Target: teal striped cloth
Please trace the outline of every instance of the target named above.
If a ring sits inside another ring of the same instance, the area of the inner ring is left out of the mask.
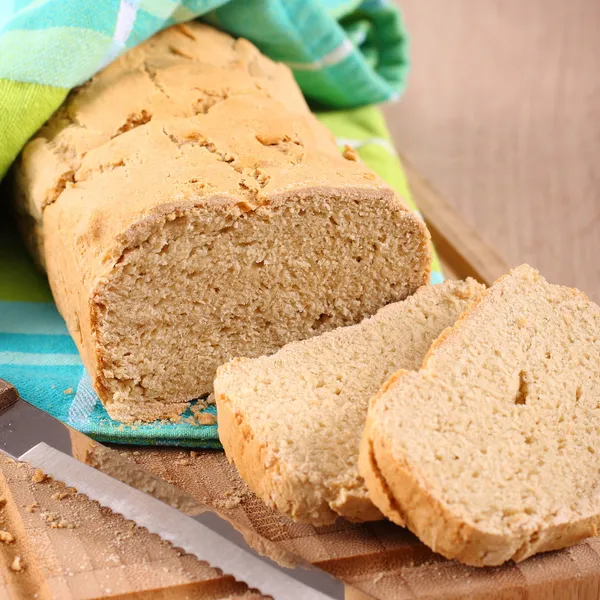
[[[208,22],[235,35],[249,39],[270,57],[289,65],[307,98],[323,107],[348,108],[383,102],[398,97],[404,87],[407,69],[407,41],[400,15],[391,0],[40,0],[0,0],[0,131],[4,132],[0,150],[0,179],[28,139],[63,101],[69,89],[82,83],[122,53],[165,27],[201,16]]]

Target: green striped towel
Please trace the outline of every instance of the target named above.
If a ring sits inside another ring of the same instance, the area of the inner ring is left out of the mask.
[[[314,101],[339,108],[376,102],[393,97],[402,88],[405,67],[403,35],[397,11],[383,2],[236,0],[215,2],[154,0],[96,0],[13,0],[7,4],[0,0],[0,126],[5,135],[0,151],[0,176],[28,138],[63,100],[69,88],[89,78],[99,67],[162,27],[206,13],[206,19],[234,33],[249,37],[271,56],[292,65],[305,94]],[[187,423],[188,412],[180,422],[127,426],[111,420],[102,406],[81,363],[77,350],[52,300],[46,280],[33,266],[0,202],[0,376],[12,382],[23,397],[72,426],[101,441],[195,447],[219,447],[217,426]],[[374,106],[325,112],[316,115],[335,133],[341,146],[355,147],[362,159],[410,202],[410,196],[381,113]],[[443,280],[438,262],[434,260],[432,283]]]

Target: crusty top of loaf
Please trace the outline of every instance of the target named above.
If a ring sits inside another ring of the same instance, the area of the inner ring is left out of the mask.
[[[39,218],[44,207],[54,201],[66,187],[74,182],[74,175],[86,154],[113,139],[152,120],[175,117],[191,117],[208,112],[212,106],[232,97],[269,98],[284,105],[289,113],[306,114],[309,110],[288,68],[265,57],[249,41],[242,39],[234,40],[228,35],[198,22],[191,22],[166,29],[124,54],[82,86],[73,90],[57,112],[27,145],[21,158],[25,176],[29,173],[35,185],[28,200],[30,214]]]
[[[222,399],[252,433],[252,437],[260,440],[265,453],[265,478],[269,469],[284,476],[292,486],[312,486],[314,497],[312,506],[298,508],[297,518],[316,521],[325,519],[318,504],[323,501],[339,513],[352,518],[358,501],[369,502],[357,466],[358,450],[369,399],[397,368],[418,368],[433,340],[447,327],[453,324],[464,309],[480,297],[484,287],[471,279],[464,281],[450,281],[434,286],[423,286],[411,297],[383,308],[374,316],[357,325],[337,329],[314,338],[289,344],[273,355],[250,360],[237,359],[219,368],[215,386],[220,411]],[[227,448],[244,476],[245,470],[241,464],[244,448]],[[262,470],[258,464],[254,472]]]
[[[399,492],[416,499],[415,488],[422,490],[431,503],[431,514],[424,529],[434,532],[444,529],[443,520],[453,518],[481,531],[521,540],[550,527],[563,526],[600,513],[599,433],[600,429],[600,308],[577,290],[550,284],[535,270],[525,264],[499,280],[456,326],[434,344],[421,371],[402,374],[374,401],[370,409],[371,437],[386,446],[399,471],[407,477]],[[410,517],[412,507],[401,506]],[[420,500],[421,512],[427,501]]]
[[[408,211],[389,187],[350,153],[346,159],[340,154],[329,131],[310,113],[287,67],[272,63],[245,40],[237,40],[197,22],[167,29],[120,58],[72,94],[61,109],[25,148],[17,170],[18,190],[28,195],[21,202],[37,220],[50,205],[58,213],[54,218],[65,232],[76,231],[75,253],[97,277],[112,267],[126,249],[134,247],[186,211],[207,208],[229,210],[234,217],[263,205],[274,206],[289,199],[324,191],[359,201],[377,198],[398,211]],[[407,219],[414,221],[419,218],[408,212]]]

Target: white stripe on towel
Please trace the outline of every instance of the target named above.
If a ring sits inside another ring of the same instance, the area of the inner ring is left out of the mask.
[[[286,65],[292,69],[310,71],[317,71],[323,68],[337,64],[344,60],[353,50],[354,46],[349,39],[345,39],[339,46],[321,58],[309,63],[305,63],[285,62]]]
[[[123,51],[133,28],[137,13],[139,0],[121,0],[117,17],[114,34],[110,45],[106,53],[101,66],[102,69],[119,56]]]
[[[91,381],[85,369],[78,385],[77,390],[68,412],[68,422],[75,427],[81,427],[87,423],[99,399],[92,386]]]

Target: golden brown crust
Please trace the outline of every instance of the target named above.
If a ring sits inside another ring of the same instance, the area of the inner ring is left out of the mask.
[[[362,439],[359,460],[359,469],[362,476],[369,491],[369,495],[373,503],[383,515],[396,524],[403,527],[406,527],[406,520],[400,508],[394,500],[393,495],[381,473],[375,460],[371,442],[366,433],[368,425],[365,428],[365,434]]]
[[[365,482],[371,500],[384,516],[401,527],[406,527],[406,518],[401,508],[394,498],[393,493],[379,468],[375,455],[372,442],[373,432],[375,425],[371,408],[375,405],[381,396],[401,378],[407,371],[401,368],[387,380],[369,402],[369,408],[361,441],[359,455],[359,471]]]

